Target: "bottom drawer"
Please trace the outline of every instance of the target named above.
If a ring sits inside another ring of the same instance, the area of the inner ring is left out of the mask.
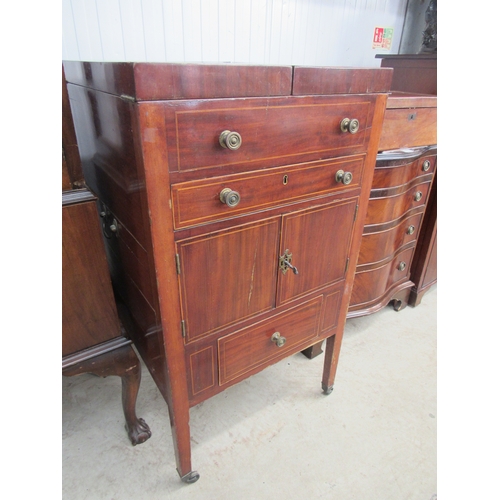
[[[414,248],[414,246],[399,253],[395,258],[385,265],[366,271],[356,272],[350,304],[350,308],[360,305],[367,305],[378,300],[395,285],[403,280],[408,279]]]
[[[301,346],[306,347],[308,343],[312,343],[319,333],[320,314],[323,297],[322,296],[287,311],[274,317],[240,330],[218,339],[219,365],[219,377],[220,385],[225,384],[241,376],[249,374],[290,354],[293,349]]]

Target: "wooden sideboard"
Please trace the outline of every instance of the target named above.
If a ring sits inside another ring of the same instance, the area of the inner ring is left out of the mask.
[[[151,435],[150,429],[144,420],[136,416],[135,406],[141,378],[141,366],[138,358],[120,323],[112,288],[95,196],[86,188],[78,149],[63,71],[62,134],[63,151],[62,158],[62,372],[64,376],[73,376],[88,372],[103,377],[111,375],[121,376],[122,385],[122,402],[128,436],[133,445],[146,441]]]
[[[423,271],[425,264],[430,262],[421,256],[428,244],[421,241],[429,230],[430,218],[435,211],[432,207],[435,201],[435,175],[437,167],[437,97],[411,93],[394,92],[388,98],[374,175],[352,295],[348,314],[349,318],[374,313],[392,302],[397,311],[409,304],[416,305],[416,295],[420,300],[422,294],[432,283],[430,266],[429,271]],[[418,292],[418,280],[414,277],[426,274]]]
[[[200,475],[192,469],[188,409],[274,363],[326,339],[325,357],[321,385],[327,395],[333,386],[373,175],[392,69],[356,69],[221,65],[102,63],[65,62],[65,69],[86,181],[105,206],[106,217],[116,229],[108,241],[113,280],[127,308],[122,319],[168,405],[178,472],[184,482],[193,483]]]

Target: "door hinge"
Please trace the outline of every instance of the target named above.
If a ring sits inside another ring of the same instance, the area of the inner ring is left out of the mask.
[[[356,221],[359,207],[359,204],[357,204],[355,208],[354,217],[354,221]]]
[[[348,257],[347,259],[345,269],[344,274],[347,272],[349,264],[350,259]]]
[[[181,329],[182,337],[185,338],[186,336],[186,329],[185,320],[181,320]]]
[[[180,259],[179,254],[176,254],[175,256],[176,262],[176,266],[177,274],[180,275],[181,273]]]

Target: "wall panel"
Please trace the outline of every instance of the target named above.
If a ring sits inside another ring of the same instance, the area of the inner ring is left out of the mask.
[[[174,62],[231,62],[261,64],[326,65],[341,66],[379,66],[379,60],[374,58],[377,53],[398,53],[408,0],[62,0],[62,30],[63,58],[76,60]],[[390,50],[372,48],[372,40],[375,27],[394,28],[394,36]]]

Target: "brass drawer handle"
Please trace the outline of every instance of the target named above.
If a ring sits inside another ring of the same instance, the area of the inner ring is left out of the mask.
[[[358,132],[359,128],[359,120],[355,119],[344,118],[341,122],[340,124],[340,128],[342,133],[348,132],[352,134],[354,134]]]
[[[425,160],[422,165],[422,169],[423,171],[427,171],[429,170],[431,165],[429,160]]]
[[[220,193],[219,197],[220,201],[230,207],[234,207],[238,205],[241,199],[240,194],[236,191],[234,191],[229,188],[224,188]]]
[[[340,170],[336,172],[336,176],[335,178],[337,182],[341,182],[345,185],[346,185],[350,184],[353,178],[353,176],[351,172],[345,172],[342,170]]]
[[[242,139],[239,133],[233,131],[225,130],[220,134],[219,138],[219,142],[222,147],[232,150],[236,150],[240,147],[242,143]]]
[[[421,191],[417,191],[414,196],[414,200],[418,202],[419,201],[422,199],[423,195]]]
[[[406,262],[402,261],[399,264],[397,269],[400,271],[401,271],[405,270],[406,266]]]
[[[407,234],[410,235],[412,235],[415,231],[415,227],[414,225],[410,225],[407,230]]]
[[[271,341],[275,343],[277,347],[281,347],[285,344],[286,340],[286,338],[281,336],[280,332],[275,332],[271,337]]]

